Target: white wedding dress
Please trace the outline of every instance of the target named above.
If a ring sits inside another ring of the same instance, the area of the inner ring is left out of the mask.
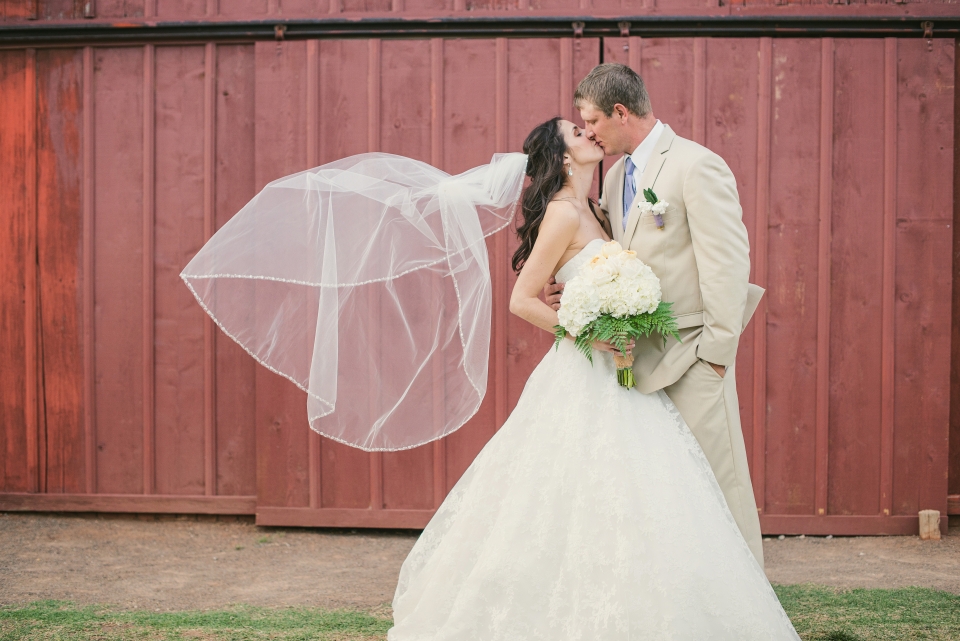
[[[611,355],[595,351],[593,366],[566,340],[556,349],[551,349],[532,373],[514,412],[479,454],[443,503],[403,563],[393,604],[395,626],[388,632],[389,641],[588,641],[685,640],[773,641],[799,638],[763,572],[741,536],[705,456],[671,401],[663,392],[648,395],[618,386]],[[599,247],[600,240],[591,242],[557,273],[557,282],[566,282]]]

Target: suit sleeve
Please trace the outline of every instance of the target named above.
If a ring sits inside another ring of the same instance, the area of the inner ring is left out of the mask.
[[[703,331],[697,349],[697,356],[708,362],[729,367],[734,365],[746,302],[750,267],[748,234],[742,220],[742,212],[734,176],[722,158],[711,152],[696,160],[687,170],[683,184],[683,196],[698,270],[704,317]]]

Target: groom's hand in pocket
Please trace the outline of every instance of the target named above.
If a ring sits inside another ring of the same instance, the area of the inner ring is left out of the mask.
[[[544,299],[547,305],[556,311],[560,306],[560,300],[564,285],[562,284],[557,284],[554,277],[550,277],[543,289]]]
[[[726,367],[721,365],[719,365],[705,361],[722,379],[725,375]]]

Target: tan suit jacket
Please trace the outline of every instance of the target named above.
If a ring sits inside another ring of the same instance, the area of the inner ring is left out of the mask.
[[[634,371],[638,390],[649,393],[675,383],[698,359],[729,367],[734,365],[740,335],[759,303],[764,290],[748,283],[750,267],[748,238],[733,174],[720,156],[698,144],[678,136],[666,125],[638,182],[637,196],[629,210],[625,231],[622,225],[623,207],[624,159],[618,160],[605,176],[600,206],[610,221],[615,240],[625,247],[634,250],[660,279],[663,300],[673,303],[673,312],[677,315],[682,342],[669,337],[665,346],[658,333],[636,343]],[[663,217],[664,227],[658,230],[652,213],[641,215],[639,208],[645,188],[652,188],[659,199],[670,204]]]

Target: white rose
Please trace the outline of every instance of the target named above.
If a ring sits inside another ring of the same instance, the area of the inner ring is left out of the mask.
[[[616,264],[601,255],[597,255],[581,268],[581,275],[593,284],[598,286],[612,281],[618,275],[619,271]]]
[[[636,256],[636,252],[630,251],[628,255],[626,251],[621,254],[619,268],[619,272],[622,277],[632,280],[637,279],[645,266]]]
[[[607,258],[620,254],[623,250],[622,246],[616,241],[609,241],[604,244],[601,249],[600,256]]]

